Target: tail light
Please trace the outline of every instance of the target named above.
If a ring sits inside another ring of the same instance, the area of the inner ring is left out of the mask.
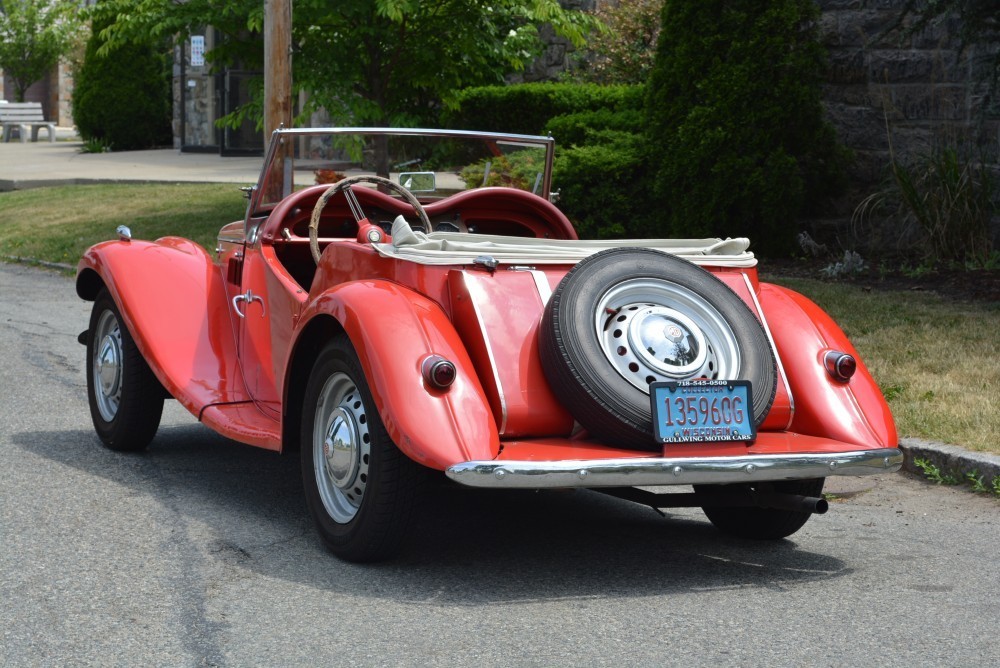
[[[824,355],[824,365],[831,377],[840,382],[848,382],[857,370],[857,360],[852,356],[842,352],[830,350]]]
[[[453,363],[439,355],[430,355],[423,360],[421,367],[422,376],[427,384],[438,389],[446,389],[452,385],[457,377],[457,369]]]

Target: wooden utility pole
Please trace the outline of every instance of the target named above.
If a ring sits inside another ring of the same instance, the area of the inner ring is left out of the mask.
[[[271,133],[282,124],[286,127],[292,127],[292,115],[291,33],[292,25],[292,0],[265,0],[264,33],[264,116],[265,146],[270,142]]]

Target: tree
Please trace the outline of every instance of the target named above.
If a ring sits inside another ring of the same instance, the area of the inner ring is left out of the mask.
[[[669,233],[678,236],[750,236],[758,249],[780,253],[791,250],[800,216],[814,212],[843,180],[844,154],[823,114],[819,90],[825,60],[817,36],[815,0],[669,0],[664,7],[656,62],[648,88],[647,107],[651,166],[655,169],[660,207],[667,213]]]
[[[621,0],[616,3],[602,3],[593,15],[604,24],[604,28],[594,31],[589,37],[586,49],[580,54],[574,78],[585,81],[603,84],[638,84],[646,82],[653,65],[660,26],[660,15],[665,0]]]
[[[23,102],[25,93],[30,86],[43,78],[72,46],[78,25],[76,14],[77,3],[70,0],[0,0],[0,67],[14,83],[16,101]]]
[[[537,27],[546,22],[557,32],[580,46],[595,19],[582,12],[563,10],[556,0],[390,0],[296,0],[293,11],[294,87],[309,93],[310,108],[324,107],[336,122],[381,125],[413,125],[434,119],[441,106],[449,104],[458,88],[502,82],[505,74],[524,68],[542,50]],[[262,3],[249,0],[221,3],[216,0],[190,0],[182,4],[167,0],[106,0],[95,7],[96,13],[116,19],[103,34],[110,45],[139,36],[187,35],[197,26],[212,25],[227,38],[207,57],[218,66],[239,58],[245,63],[261,62],[259,38],[263,22]]]

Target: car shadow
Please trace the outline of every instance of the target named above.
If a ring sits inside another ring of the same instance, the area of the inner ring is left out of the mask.
[[[445,483],[428,486],[403,553],[392,561],[366,566],[336,560],[320,543],[304,504],[297,456],[282,456],[229,441],[197,424],[162,428],[148,451],[140,454],[115,453],[103,448],[91,430],[20,432],[13,442],[28,452],[128,487],[131,493],[148,495],[173,511],[181,524],[197,522],[211,528],[216,538],[197,547],[204,557],[232,567],[344,594],[416,603],[429,602],[465,605],[599,597],[629,597],[748,587],[782,588],[806,582],[842,577],[854,571],[841,560],[807,549],[808,531],[779,542],[758,542],[727,537],[715,530],[697,510],[658,511],[587,490],[506,491],[469,489]]]

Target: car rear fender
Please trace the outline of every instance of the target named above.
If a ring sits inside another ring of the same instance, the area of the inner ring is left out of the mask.
[[[790,431],[813,436],[823,437],[867,447],[897,447],[898,438],[891,412],[879,388],[843,331],[818,305],[798,293],[772,284],[761,283],[759,298],[788,378],[794,403],[794,414]],[[857,362],[856,374],[847,382],[836,381],[826,370],[823,358],[830,349],[852,355]]]
[[[235,343],[226,294],[220,271],[203,247],[186,239],[169,237],[152,242],[134,240],[105,242],[89,248],[79,263],[76,284],[77,295],[86,300],[94,300],[102,287],[106,287],[114,300],[128,329],[149,366],[166,390],[196,416],[209,404],[244,401],[248,398],[238,371]]]
[[[462,461],[495,458],[499,452],[499,435],[485,393],[466,350],[452,323],[439,305],[420,294],[398,284],[382,280],[365,280],[341,284],[320,294],[306,306],[296,329],[292,358],[286,367],[292,375],[303,368],[302,359],[316,352],[316,332],[331,333],[329,318],[334,319],[351,340],[361,362],[377,408],[391,438],[405,454],[420,464],[440,470]],[[457,378],[449,388],[441,390],[428,385],[421,374],[421,363],[434,353],[456,364]],[[289,394],[302,383],[300,378],[289,378],[285,384]],[[289,411],[299,411],[298,404],[289,397],[285,403]],[[294,425],[296,416],[286,416]]]

